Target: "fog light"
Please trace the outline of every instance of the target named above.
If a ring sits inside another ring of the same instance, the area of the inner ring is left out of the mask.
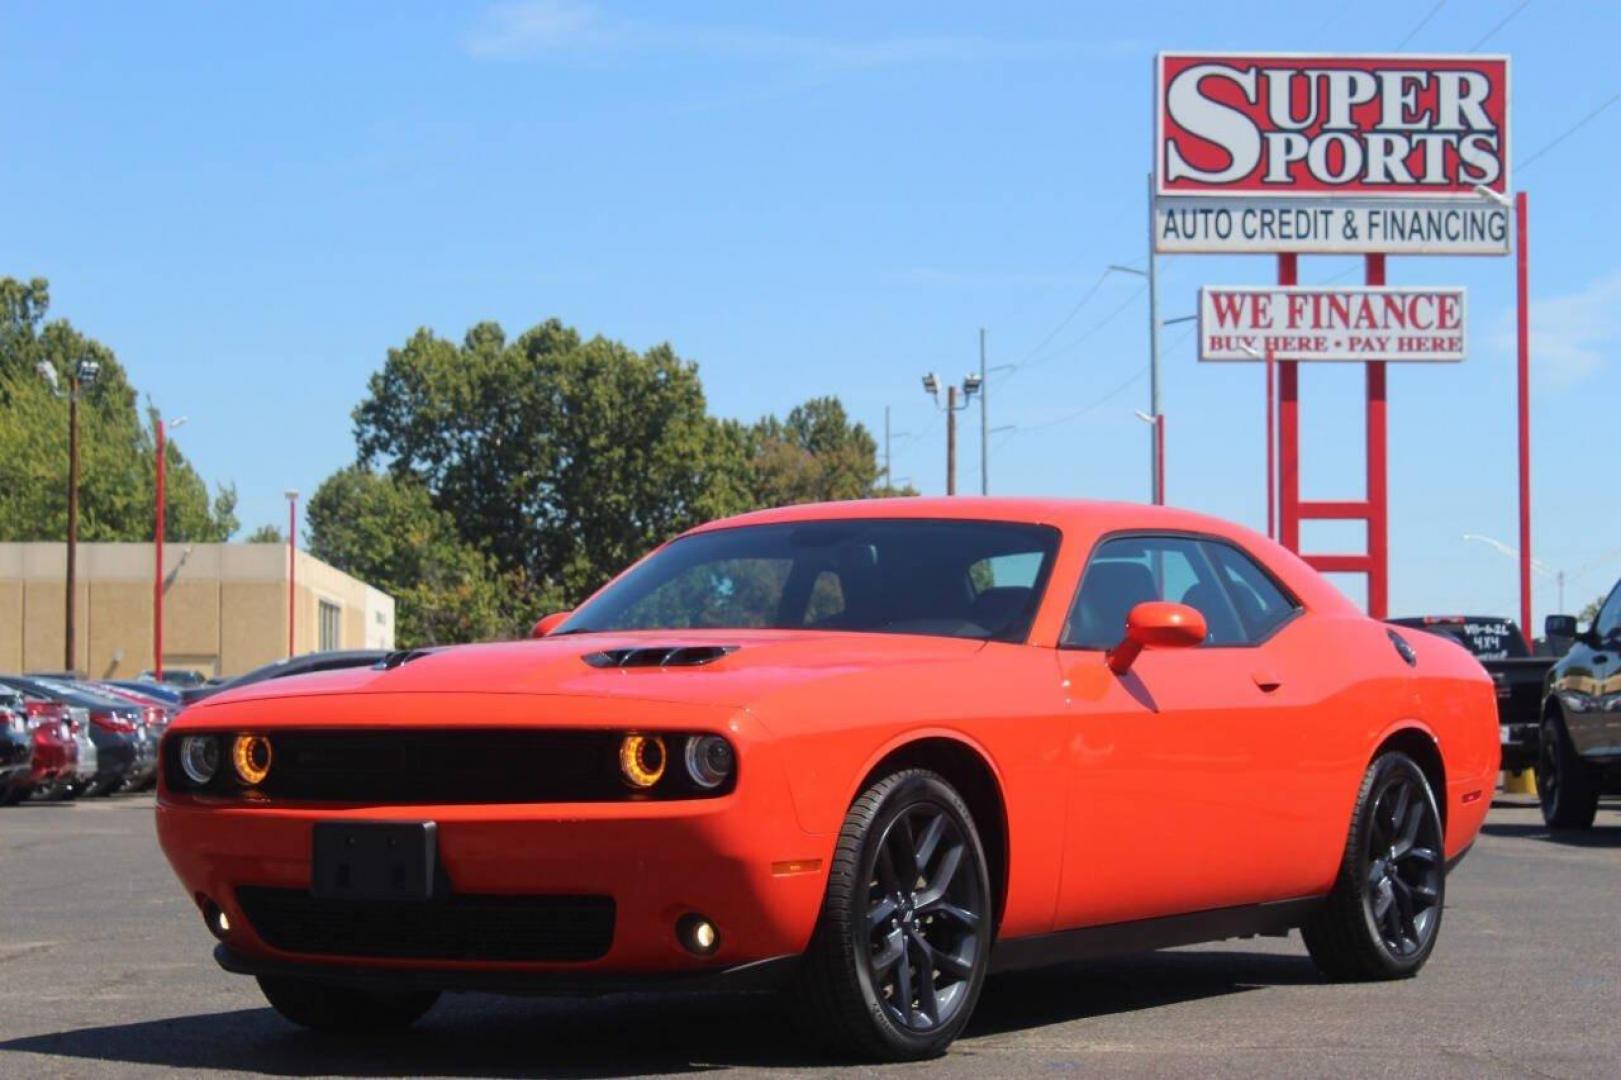
[[[626,735],[621,744],[619,759],[622,773],[627,783],[638,789],[647,789],[656,784],[664,774],[666,763],[665,744],[660,736]]]
[[[272,748],[267,737],[256,735],[238,735],[233,744],[233,763],[238,776],[245,785],[256,786],[266,779],[272,763]]]
[[[220,940],[225,940],[230,933],[231,925],[228,917],[218,905],[211,901],[205,901],[203,907],[203,915],[206,925],[211,933]]]
[[[695,955],[706,956],[713,954],[718,947],[720,939],[717,927],[705,917],[697,914],[688,914],[679,919],[676,925],[677,938],[684,948]]]

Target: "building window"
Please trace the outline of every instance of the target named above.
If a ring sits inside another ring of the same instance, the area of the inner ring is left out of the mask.
[[[322,599],[319,603],[319,639],[318,650],[324,652],[336,650],[340,647],[341,637],[341,606]]]

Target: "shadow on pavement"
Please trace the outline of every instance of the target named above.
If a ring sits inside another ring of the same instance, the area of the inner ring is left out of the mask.
[[[727,1066],[817,1067],[832,1064],[802,1043],[776,1003],[767,997],[626,995],[587,1000],[498,998],[481,995],[448,995],[415,1030],[368,1038],[318,1036],[289,1026],[264,1007],[74,1030],[0,1041],[0,1073],[8,1052],[194,1070],[249,1071],[288,1076],[339,1074],[384,1077],[416,1075],[589,1077],[707,1070]],[[1314,983],[1320,979],[1306,957],[1207,951],[1146,954],[1102,963],[996,976],[987,984],[967,1039],[1280,985]]]
[[[1481,828],[1486,835],[1531,839],[1574,847],[1593,848],[1621,848],[1621,827],[1610,825],[1595,825],[1592,829],[1583,831],[1569,830],[1552,830],[1542,823],[1532,824],[1507,823],[1487,821]]]

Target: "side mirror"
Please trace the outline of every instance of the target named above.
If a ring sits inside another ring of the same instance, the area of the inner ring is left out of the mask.
[[[566,610],[545,615],[534,624],[530,637],[536,639],[546,637],[573,613]]]
[[[1128,614],[1125,636],[1106,656],[1107,665],[1116,675],[1125,675],[1144,648],[1176,648],[1197,647],[1207,638],[1208,630],[1205,618],[1198,610],[1184,604],[1162,601],[1150,601],[1137,604]]]
[[[1574,639],[1579,636],[1576,616],[1566,615],[1548,615],[1545,620],[1545,636],[1551,638],[1557,637],[1561,638]]]

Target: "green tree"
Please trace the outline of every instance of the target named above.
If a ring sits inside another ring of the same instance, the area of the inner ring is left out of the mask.
[[[422,329],[389,355],[354,412],[358,462],[328,479],[309,505],[311,549],[317,556],[397,596],[402,645],[522,634],[539,614],[572,605],[654,546],[701,521],[762,506],[867,496],[879,492],[875,441],[833,398],[819,398],[751,426],[710,416],[696,367],[663,344],[641,352],[601,337],[587,340],[554,318],[511,340],[494,322],[475,325],[458,344]]]
[[[134,390],[112,350],[60,320],[46,321],[50,296],[47,281],[0,278],[0,540],[64,540],[67,532],[68,402],[38,371],[42,363],[55,372],[60,389],[83,360],[95,360],[101,370],[80,398],[80,537],[86,541],[152,539],[156,465],[150,424],[142,424]],[[169,538],[182,541],[225,540],[236,528],[234,488],[222,487],[211,504],[204,482],[172,441],[166,444],[166,528]]]
[[[426,489],[409,477],[397,479],[356,464],[339,471],[324,481],[308,504],[309,551],[321,560],[391,593],[397,601],[397,642],[401,647],[517,636],[537,617],[533,610],[521,609],[510,597],[532,595],[515,576],[502,577],[489,558],[461,539],[452,516],[434,507]]]
[[[277,526],[270,524],[264,524],[255,529],[244,538],[244,542],[251,543],[284,544],[286,539]]]
[[[875,440],[861,423],[851,424],[841,402],[835,397],[818,397],[793,408],[783,421],[771,415],[756,423],[750,432],[753,472],[752,493],[756,505],[773,506],[868,497],[875,493],[879,476]]]
[[[380,463],[395,479],[419,481],[435,507],[452,517],[461,535],[491,557],[502,573],[517,573],[539,593],[578,599],[657,543],[701,521],[745,508],[750,504],[745,432],[710,418],[695,367],[662,344],[641,353],[600,337],[582,342],[575,331],[552,319],[509,343],[500,327],[487,322],[470,329],[460,347],[423,330],[389,356],[354,415],[361,463]]]

